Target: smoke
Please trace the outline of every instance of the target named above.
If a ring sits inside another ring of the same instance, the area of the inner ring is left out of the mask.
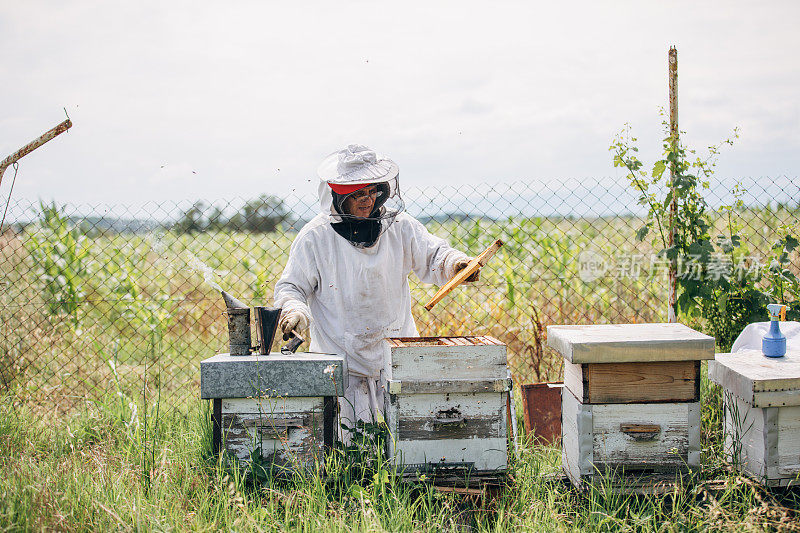
[[[223,290],[220,285],[216,281],[217,275],[213,269],[187,250],[186,252],[188,269],[202,274],[205,282],[220,292]]]

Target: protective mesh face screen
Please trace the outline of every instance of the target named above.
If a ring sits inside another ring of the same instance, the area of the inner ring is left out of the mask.
[[[377,192],[369,217],[359,217],[347,212],[345,201],[349,198],[364,193],[359,191],[345,195],[340,195],[334,192],[333,197],[334,208],[342,221],[331,223],[334,230],[357,247],[369,247],[375,244],[379,236],[389,228],[398,214],[404,210],[405,206],[399,191],[397,177],[387,182],[377,183]]]

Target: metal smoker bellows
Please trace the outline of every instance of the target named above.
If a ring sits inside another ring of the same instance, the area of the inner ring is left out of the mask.
[[[279,319],[281,312],[281,308],[271,308],[260,306],[254,308],[258,346],[252,347],[250,323],[250,310],[248,306],[225,291],[221,291],[226,305],[226,311],[228,318],[229,340],[229,354],[234,355],[249,355],[253,349],[264,355],[268,355],[275,336]],[[282,353],[294,353],[305,340],[295,332],[289,338],[283,337],[290,342],[280,349]]]

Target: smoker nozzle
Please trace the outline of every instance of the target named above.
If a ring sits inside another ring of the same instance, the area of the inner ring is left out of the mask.
[[[237,309],[248,308],[248,306],[225,291],[223,290],[221,293],[225,302],[227,308],[232,309]]]

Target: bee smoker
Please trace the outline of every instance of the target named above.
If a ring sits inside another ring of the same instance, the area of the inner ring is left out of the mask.
[[[260,306],[254,307],[256,331],[258,343],[256,346],[252,346],[250,322],[250,308],[242,302],[235,298],[225,291],[221,291],[226,305],[226,311],[228,318],[229,348],[230,355],[248,355],[253,351],[263,355],[268,355],[275,336],[281,311],[281,308],[271,308]],[[292,332],[289,342],[281,348],[281,353],[295,353],[297,349],[305,340],[295,332]]]

